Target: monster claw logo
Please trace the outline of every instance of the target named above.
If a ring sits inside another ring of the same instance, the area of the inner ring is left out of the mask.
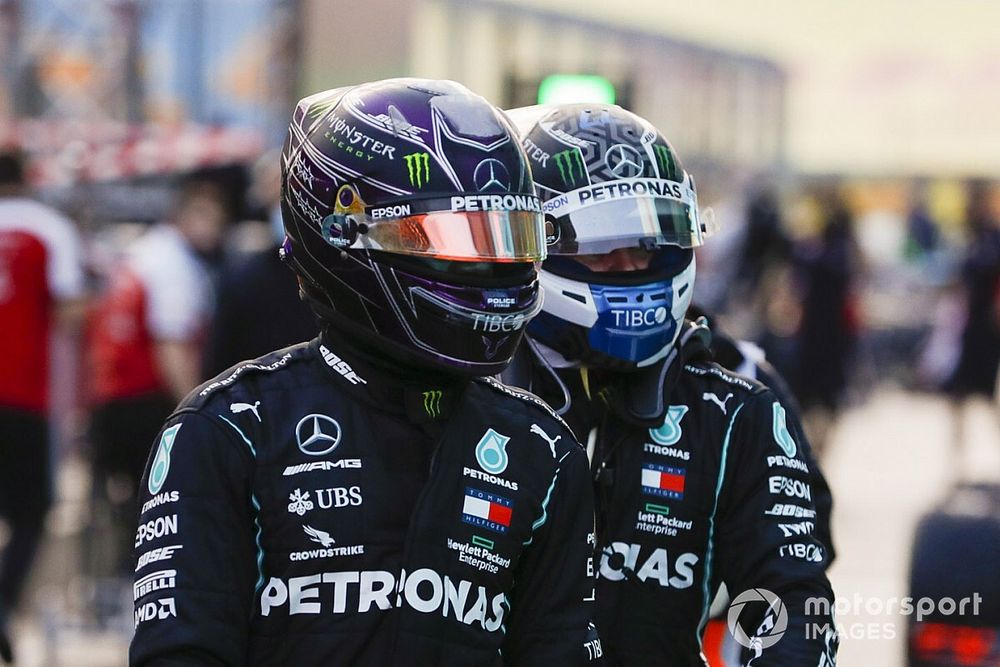
[[[431,390],[423,392],[424,409],[426,413],[433,418],[440,416],[441,412],[441,408],[442,390]]]
[[[676,169],[674,159],[668,147],[660,144],[654,144],[653,148],[656,156],[661,178],[666,178],[673,179],[676,175],[675,173]]]
[[[559,170],[562,179],[565,186],[569,187],[578,179],[582,178],[585,172],[585,167],[581,153],[578,148],[572,148],[557,153],[552,156]]]
[[[404,156],[407,168],[410,185],[419,189],[424,187],[429,181],[429,154],[425,152],[416,152]]]

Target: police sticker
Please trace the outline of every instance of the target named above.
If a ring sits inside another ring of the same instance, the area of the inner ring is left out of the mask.
[[[163,432],[149,472],[148,483],[148,491],[154,496],[160,492],[167,477],[170,465],[172,447],[182,424],[176,424]]]
[[[688,406],[678,405],[669,406],[664,423],[659,427],[649,429],[650,438],[657,444],[665,446],[672,446],[679,442],[682,436],[682,429],[680,425],[681,420],[688,410]]]
[[[773,434],[776,442],[788,458],[796,457],[797,447],[787,427],[787,417],[785,409],[776,400],[773,404]]]

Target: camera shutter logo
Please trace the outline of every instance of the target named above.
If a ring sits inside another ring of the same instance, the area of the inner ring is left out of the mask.
[[[729,631],[737,643],[747,648],[761,652],[777,643],[785,633],[788,623],[788,615],[786,607],[778,596],[769,590],[761,588],[747,589],[734,599],[730,606],[727,619]],[[760,603],[766,604],[768,608],[753,637],[749,637],[739,624],[739,618],[747,604]]]
[[[296,427],[296,438],[299,450],[310,456],[320,456],[332,452],[339,444],[341,437],[341,427],[337,421],[326,415],[311,414],[301,418]]]

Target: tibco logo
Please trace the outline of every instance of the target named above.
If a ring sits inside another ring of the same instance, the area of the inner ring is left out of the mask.
[[[661,325],[667,320],[667,309],[662,306],[655,308],[651,308],[643,310],[627,310],[613,309],[611,312],[615,319],[615,326],[633,328]]]

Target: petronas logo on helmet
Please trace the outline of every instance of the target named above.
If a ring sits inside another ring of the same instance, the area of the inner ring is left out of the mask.
[[[668,147],[658,144],[654,144],[653,148],[656,156],[661,178],[676,179],[676,168],[673,156]]]
[[[407,168],[410,185],[419,189],[424,187],[429,181],[429,154],[425,152],[416,152],[404,156]]]
[[[564,185],[568,187],[584,176],[585,171],[585,167],[582,156],[579,149],[574,148],[562,151],[552,156],[559,170]]]
[[[431,390],[423,392],[424,406],[425,411],[430,417],[435,418],[441,415],[441,406],[442,390]]]

